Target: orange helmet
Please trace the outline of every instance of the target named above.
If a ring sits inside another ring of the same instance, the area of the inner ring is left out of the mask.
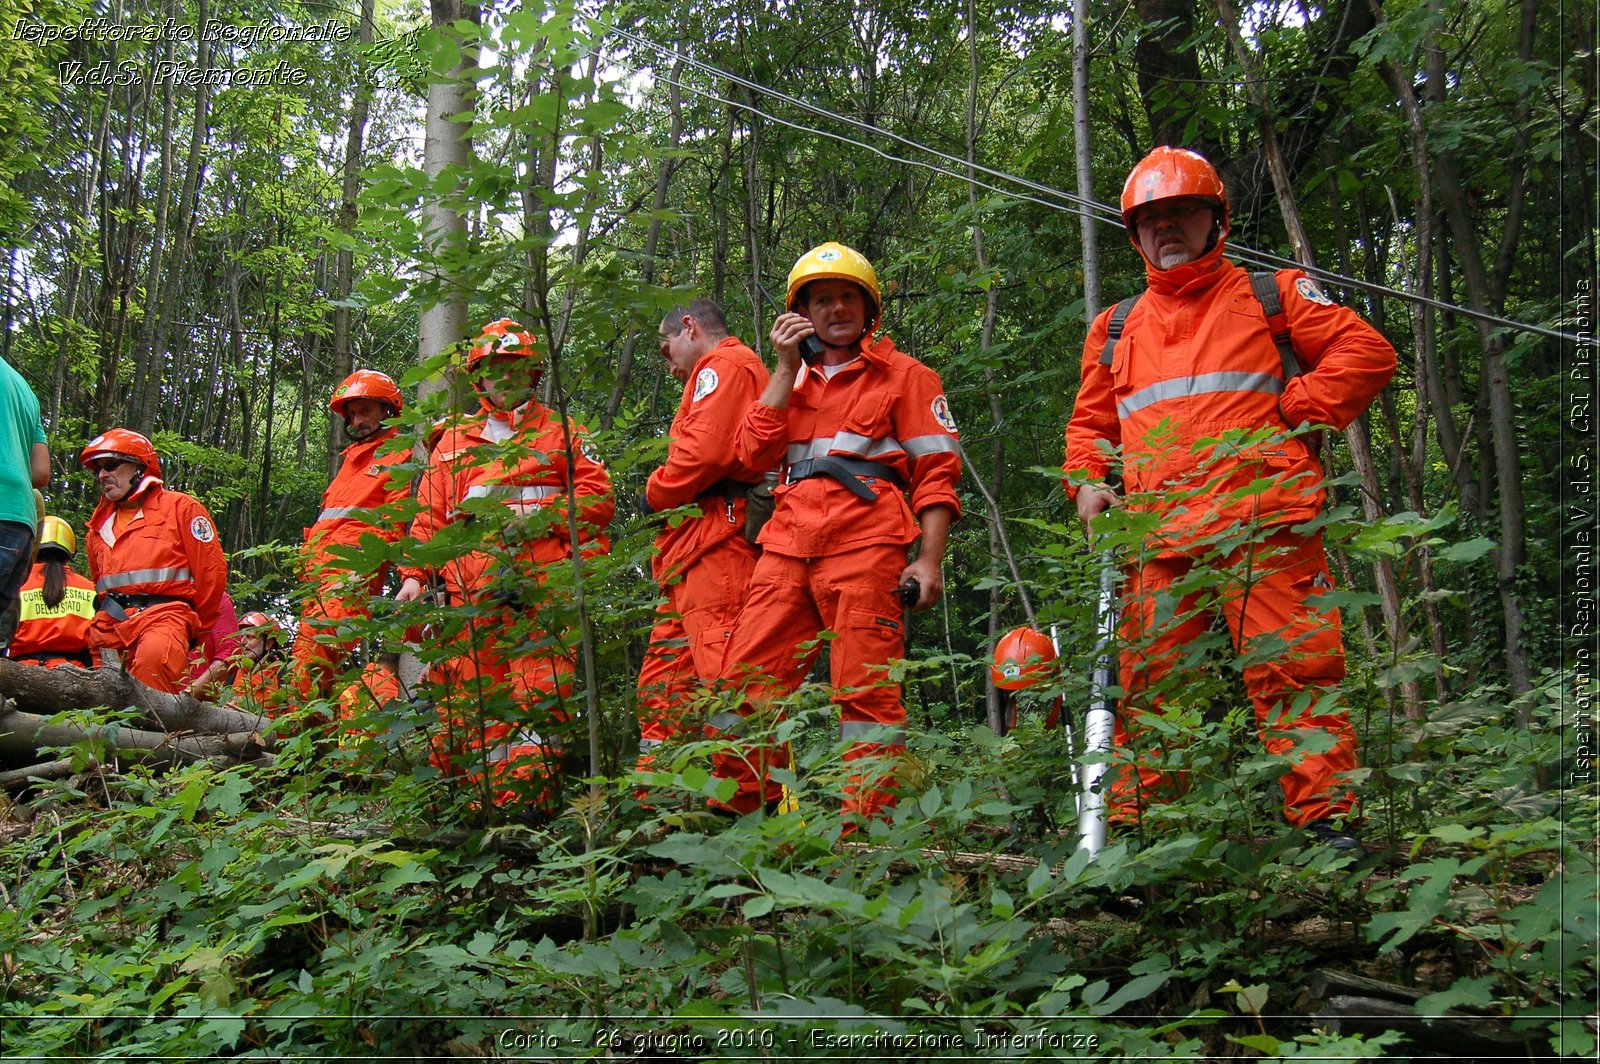
[[[1022,690],[1047,681],[1054,670],[1050,667],[1057,657],[1057,651],[1051,639],[1037,630],[1026,626],[1020,626],[1006,633],[998,640],[994,652],[990,675],[996,687],[1005,690]]]
[[[796,261],[788,276],[786,307],[791,313],[797,309],[800,290],[814,280],[833,279],[852,281],[860,286],[868,298],[869,307],[864,335],[871,335],[879,323],[881,315],[881,291],[875,271],[869,260],[857,251],[841,243],[830,241],[809,250]]]
[[[511,355],[535,359],[543,358],[532,334],[511,318],[502,318],[484,326],[479,335],[472,341],[467,358],[467,366],[469,370],[485,359],[501,355]]]
[[[1224,186],[1214,167],[1200,154],[1186,149],[1159,145],[1133,167],[1126,180],[1121,199],[1122,218],[1130,236],[1137,242],[1132,215],[1136,208],[1155,201],[1187,197],[1195,197],[1210,200],[1220,208],[1222,220],[1226,226],[1229,213],[1229,204]]]
[[[114,458],[135,463],[140,466],[142,473],[160,478],[161,474],[159,461],[151,441],[140,433],[123,428],[113,428],[97,436],[84,447],[80,455],[80,464],[87,469],[95,461],[102,458]]]
[[[330,409],[339,417],[344,418],[346,404],[357,399],[372,399],[388,405],[397,414],[403,410],[403,398],[395,381],[386,374],[375,370],[359,369],[351,373],[335,390],[329,404]]]

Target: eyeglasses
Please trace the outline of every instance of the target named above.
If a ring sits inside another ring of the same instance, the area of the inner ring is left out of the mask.
[[[138,464],[115,458],[102,458],[90,462],[88,466],[91,472],[96,473],[114,471],[120,467],[126,465],[132,466]]]

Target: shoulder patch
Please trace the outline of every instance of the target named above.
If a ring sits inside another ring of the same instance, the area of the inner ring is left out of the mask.
[[[693,395],[693,401],[698,401],[713,393],[719,384],[719,377],[715,370],[709,366],[700,370],[695,379]]]
[[[575,432],[579,452],[588,460],[597,465],[604,466],[603,462],[587,432]]]
[[[957,426],[952,414],[946,397],[942,394],[934,399],[930,408],[934,418],[945,430],[953,434],[957,432]]]
[[[194,517],[191,522],[189,530],[192,537],[197,541],[203,543],[211,543],[215,538],[215,529],[209,520],[204,515]]]
[[[1303,299],[1322,305],[1333,305],[1333,300],[1325,294],[1315,282],[1310,277],[1302,277],[1296,280],[1296,291]]]

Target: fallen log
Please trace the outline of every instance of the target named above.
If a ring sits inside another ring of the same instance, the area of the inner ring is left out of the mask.
[[[27,784],[36,779],[50,780],[72,775],[75,770],[71,759],[60,759],[33,765],[10,771],[0,772],[0,790]],[[91,758],[85,769],[93,767],[95,763]]]
[[[89,740],[104,742],[108,753],[134,756],[146,763],[164,764],[207,760],[223,763],[256,758],[264,749],[261,737],[255,731],[180,736],[116,724],[51,724],[48,717],[7,708],[0,715],[0,759],[25,760],[37,758],[39,749],[46,747],[67,747]]]
[[[258,731],[267,722],[264,717],[201,701],[187,694],[171,694],[151,689],[119,669],[103,668],[88,670],[72,666],[51,668],[0,658],[0,694],[12,700],[20,711],[48,716],[65,711],[103,706],[117,708],[133,706],[153,725],[171,732],[237,733]],[[264,736],[262,744],[270,749],[272,743]]]
[[[1437,1014],[1420,1014],[1416,1005],[1425,995],[1424,991],[1341,971],[1320,968],[1308,980],[1306,991],[1312,1003],[1310,1014],[1335,1034],[1356,1033],[1368,1036],[1390,1030],[1401,1032],[1417,1046],[1463,1059],[1522,1055],[1532,1047],[1544,1052],[1549,1046],[1543,1037],[1528,1038],[1513,1032],[1502,1018],[1450,1009]]]

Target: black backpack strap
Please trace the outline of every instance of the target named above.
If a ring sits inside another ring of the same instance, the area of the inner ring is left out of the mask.
[[[1115,346],[1122,334],[1127,317],[1140,297],[1136,295],[1119,301],[1113,308],[1108,323],[1108,336],[1100,357],[1100,364],[1108,368],[1112,365]]]
[[[1263,308],[1271,336],[1280,356],[1285,383],[1301,373],[1301,367],[1293,347],[1290,326],[1280,298],[1275,271],[1252,271],[1250,276],[1254,293]]]

